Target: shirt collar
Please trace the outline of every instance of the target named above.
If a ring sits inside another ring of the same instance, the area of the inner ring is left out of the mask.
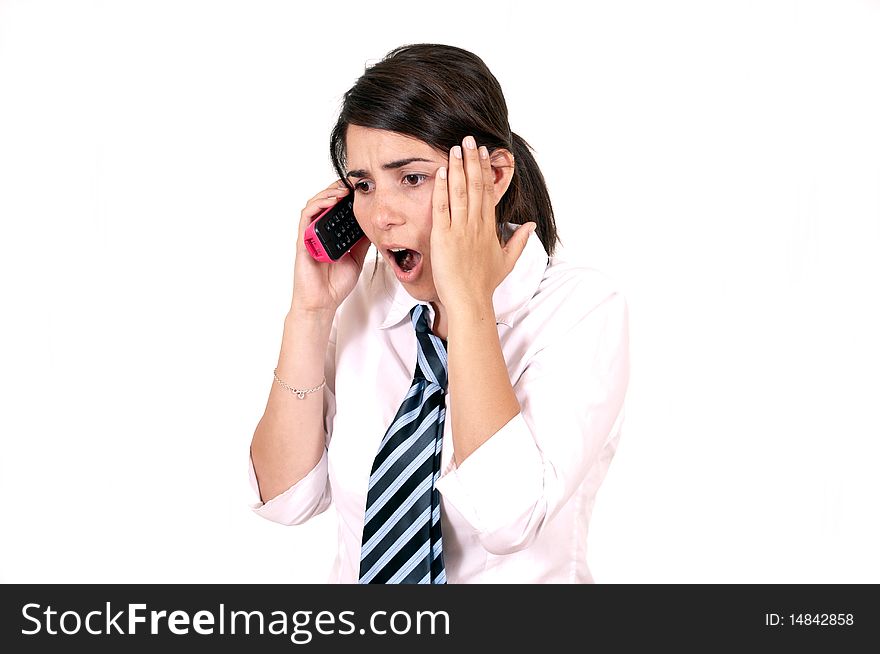
[[[548,255],[536,233],[531,233],[526,245],[514,268],[497,287],[493,296],[493,304],[496,316],[496,324],[503,324],[510,328],[515,321],[517,315],[535,294],[540,284],[549,261]],[[385,300],[387,304],[386,316],[379,328],[385,329],[396,325],[406,317],[415,305],[423,302],[413,298],[396,278],[388,267],[384,266],[385,274],[389,284]],[[509,223],[505,224],[505,242],[513,232],[522,226]]]

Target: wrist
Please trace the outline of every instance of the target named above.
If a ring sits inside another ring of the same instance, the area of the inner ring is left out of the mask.
[[[314,384],[319,382],[323,371],[325,355],[332,329],[333,313],[317,313],[309,311],[292,311],[285,317],[277,375],[291,384]]]
[[[475,296],[461,296],[448,304],[444,304],[448,314],[450,322],[469,321],[483,322],[488,321],[495,325],[495,315],[493,302],[491,297]]]
[[[332,323],[337,309],[320,308],[320,309],[303,308],[292,304],[285,318],[285,323],[289,324],[292,323],[306,324],[315,326],[328,325]]]
[[[316,345],[320,345],[319,350],[323,351],[329,339],[335,312],[291,309],[286,316],[284,322],[283,349],[300,352],[304,349],[311,349]]]

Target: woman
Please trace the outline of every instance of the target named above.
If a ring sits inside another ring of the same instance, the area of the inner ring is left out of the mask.
[[[426,44],[399,47],[366,71],[346,94],[331,140],[331,158],[340,180],[315,195],[301,212],[293,292],[272,389],[251,445],[251,481],[261,500],[252,507],[262,517],[285,524],[300,524],[336,502],[339,546],[331,580],[343,583],[592,583],[586,559],[587,528],[593,501],[618,443],[629,373],[626,301],[599,272],[551,258],[558,238],[545,181],[525,141],[510,131],[505,100],[498,82],[479,57],[456,47]],[[302,242],[305,229],[319,213],[353,191],[356,217],[366,236],[336,263],[321,263],[309,256]],[[371,242],[376,250],[375,264],[363,266]]]

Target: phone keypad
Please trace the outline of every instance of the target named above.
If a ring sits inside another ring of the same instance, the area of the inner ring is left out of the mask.
[[[350,201],[342,200],[327,216],[323,226],[322,240],[329,255],[336,260],[344,254],[364,235],[354,216]]]

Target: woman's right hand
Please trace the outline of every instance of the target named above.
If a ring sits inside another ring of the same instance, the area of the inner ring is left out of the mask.
[[[308,252],[303,239],[306,228],[323,211],[348,195],[351,191],[339,179],[309,200],[301,213],[296,249],[293,294],[291,310],[334,313],[341,303],[351,292],[357,283],[370,242],[365,237],[354,245],[351,250],[337,261],[328,263],[316,261]]]

